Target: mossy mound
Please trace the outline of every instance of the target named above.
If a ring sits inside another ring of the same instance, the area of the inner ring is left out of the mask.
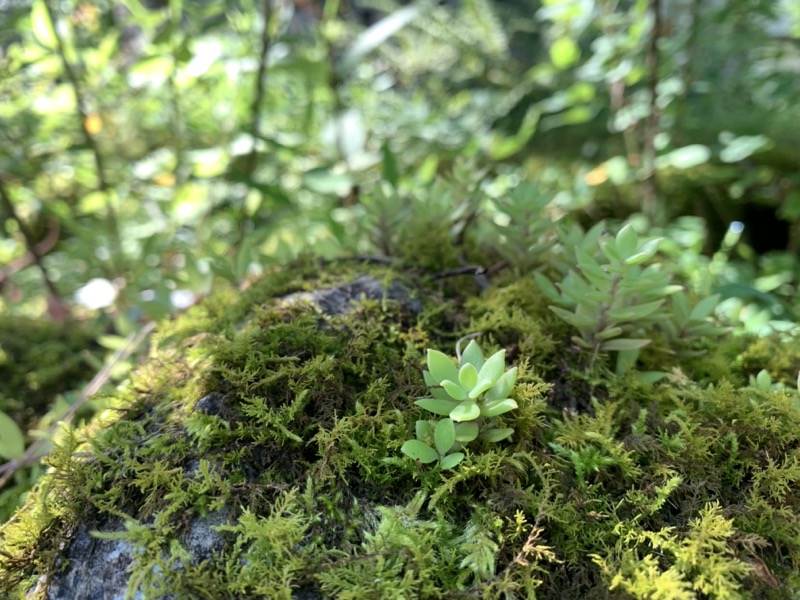
[[[549,312],[528,278],[498,282],[484,293],[468,278],[434,280],[370,268],[371,281],[383,282],[384,296],[371,294],[332,316],[286,295],[335,287],[367,272],[302,263],[269,275],[245,291],[225,290],[161,328],[151,359],[119,393],[116,408],[73,434],[52,458],[53,469],[3,532],[0,583],[10,597],[55,598],[206,598],[210,599],[269,598],[794,598],[800,594],[800,410],[796,394],[742,387],[744,362],[727,361],[731,380],[693,381],[687,373],[719,372],[717,354],[675,363],[669,380],[648,386],[600,372],[585,374],[586,359],[568,343],[570,331]],[[486,351],[507,348],[507,360],[520,368],[514,397],[520,406],[504,420],[516,431],[511,441],[469,448],[468,457],[451,472],[418,465],[399,452],[423,412],[412,401],[427,392],[421,375],[427,347],[451,353],[456,340],[477,330]]]

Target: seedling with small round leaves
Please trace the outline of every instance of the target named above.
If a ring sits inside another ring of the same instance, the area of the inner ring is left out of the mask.
[[[498,442],[509,437],[513,432],[513,428],[496,428],[491,425],[491,419],[517,408],[517,403],[509,397],[517,378],[517,367],[505,371],[505,350],[499,351],[486,359],[479,345],[473,339],[459,358],[457,366],[445,353],[429,349],[427,353],[427,369],[423,373],[426,384],[431,388],[431,396],[417,400],[415,404],[435,414],[446,417],[440,420],[418,420],[416,426],[416,439],[406,441],[401,449],[406,455],[425,464],[438,461],[442,469],[454,468],[465,456],[460,450],[467,444],[477,439],[488,442]]]

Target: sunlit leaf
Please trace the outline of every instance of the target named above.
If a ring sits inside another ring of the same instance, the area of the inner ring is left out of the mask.
[[[56,34],[49,16],[45,2],[48,0],[34,0],[31,6],[31,23],[34,36],[41,45],[49,49],[55,49],[57,42]]]
[[[478,382],[478,372],[472,364],[466,363],[461,368],[459,372],[459,382],[465,390],[472,390]]]
[[[337,173],[328,168],[317,168],[306,171],[303,175],[303,184],[309,189],[316,192],[324,194],[332,194],[340,196],[345,196],[350,192],[354,184],[354,181],[351,175],[343,173]]]
[[[562,36],[554,41],[550,48],[550,57],[555,67],[562,70],[572,66],[580,58],[580,51],[575,41],[568,37]]]
[[[25,450],[24,435],[15,421],[5,413],[0,412],[0,456],[8,460],[20,459],[24,454]]]
[[[452,420],[456,422],[468,421],[476,419],[480,416],[480,409],[475,401],[470,399],[467,399],[460,403],[451,411],[449,415]]]
[[[513,399],[507,398],[506,399],[485,401],[480,408],[481,414],[486,417],[491,417],[498,416],[515,409],[519,407]]]

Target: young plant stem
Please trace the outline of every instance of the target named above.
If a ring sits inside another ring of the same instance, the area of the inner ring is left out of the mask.
[[[255,168],[257,159],[256,142],[260,135],[260,124],[264,97],[266,92],[267,80],[268,53],[273,43],[271,32],[271,27],[273,16],[272,0],[264,0],[262,4],[263,26],[261,33],[258,69],[256,73],[256,87],[251,106],[251,114],[250,133],[253,139],[253,146],[251,150],[248,167],[251,175]]]
[[[602,342],[595,339],[596,334],[601,332],[607,327],[607,316],[613,302],[618,287],[622,280],[622,274],[616,274],[613,279],[609,291],[609,301],[602,304],[598,318],[594,334],[591,336],[594,343],[594,349],[589,366],[589,371],[593,370],[601,348]]]
[[[645,64],[646,71],[648,75],[647,86],[649,97],[649,111],[645,125],[644,140],[642,153],[643,163],[643,176],[642,187],[643,197],[642,206],[644,214],[650,219],[651,223],[658,225],[663,219],[662,208],[659,204],[659,190],[656,176],[655,161],[656,154],[655,139],[659,129],[660,115],[657,92],[659,77],[660,55],[658,45],[661,35],[662,25],[660,0],[650,0],[650,11],[653,16],[653,22]]]
[[[46,0],[44,4],[55,38],[57,51],[65,74],[75,96],[78,119],[86,142],[92,152],[98,183],[98,188],[102,193],[111,190],[107,176],[104,159],[97,142],[90,130],[88,117],[90,116],[85,95],[78,77],[66,54],[66,45],[58,30],[57,23],[57,17],[52,5],[52,0]],[[107,224],[115,251],[112,255],[112,263],[115,257],[122,258],[122,247],[117,216],[111,198],[107,198],[105,203]]]

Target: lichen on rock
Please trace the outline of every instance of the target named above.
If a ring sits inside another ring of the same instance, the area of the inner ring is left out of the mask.
[[[710,370],[675,358],[673,376],[652,386],[585,369],[585,361],[567,341],[569,336],[527,280],[509,276],[484,292],[470,283],[412,278],[387,268],[328,268],[324,274],[308,262],[272,272],[245,291],[223,290],[159,329],[151,358],[117,394],[115,407],[84,428],[73,431],[50,458],[52,468],[11,523],[3,527],[0,585],[11,598],[353,598],[793,598],[800,587],[800,405],[792,392],[744,387],[747,360],[728,360],[726,379],[704,380],[691,374],[719,373],[719,358],[709,349]],[[464,461],[451,471],[418,465],[399,452],[423,412],[412,403],[427,391],[421,375],[427,347],[451,353],[458,338],[477,331],[489,351],[503,348],[520,373],[513,397],[520,408],[507,416],[516,433],[508,443],[471,447]],[[743,341],[718,351],[748,356]]]

